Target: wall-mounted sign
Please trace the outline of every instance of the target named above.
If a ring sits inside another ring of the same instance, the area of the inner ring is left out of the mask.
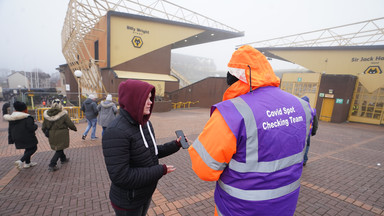
[[[137,36],[134,36],[131,42],[132,42],[133,46],[136,48],[141,48],[142,44],[143,46],[143,41],[141,37]]]
[[[349,104],[349,99],[347,99],[346,104]]]
[[[375,61],[384,61],[384,56],[366,56],[362,57],[353,57],[351,60],[351,62],[365,62],[372,61],[370,62]]]
[[[333,89],[329,89],[329,94],[333,94],[333,92],[334,94]]]
[[[343,104],[343,99],[340,98],[336,98],[336,99],[335,103],[339,104]]]
[[[319,97],[324,97],[324,93],[319,93]]]
[[[369,66],[364,72],[364,74],[382,74],[382,71],[380,67],[378,66]]]
[[[298,82],[301,82],[302,80],[302,78],[300,77],[298,77]]]
[[[327,98],[334,98],[334,94],[325,94],[324,97]]]
[[[66,87],[66,91],[70,91],[70,86],[71,85],[67,84],[64,86]]]

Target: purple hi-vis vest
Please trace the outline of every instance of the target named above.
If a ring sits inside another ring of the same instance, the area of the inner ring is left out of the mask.
[[[302,164],[306,140],[310,131],[310,126],[313,116],[309,103],[281,90],[276,87],[262,87],[244,95],[217,104],[212,107],[212,111],[218,109],[237,140],[237,152],[226,167],[217,183],[214,197],[219,215],[265,215],[272,216],[293,215],[297,204],[300,186],[300,179],[302,172]]]

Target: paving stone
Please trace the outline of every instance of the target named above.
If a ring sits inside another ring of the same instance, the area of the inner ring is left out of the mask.
[[[60,169],[55,172],[48,172],[48,164],[54,153],[50,148],[47,138],[42,134],[41,127],[36,131],[39,142],[38,149],[31,160],[38,162],[37,166],[19,171],[12,164],[22,156],[24,150],[17,150],[7,142],[7,131],[8,123],[0,120],[0,216],[19,215],[115,215],[110,203],[109,196],[110,181],[106,170],[101,147],[101,139],[95,141],[81,139],[82,132],[86,129],[86,123],[77,123],[78,132],[70,132],[70,148],[64,151],[71,160],[68,164],[63,165],[59,163]],[[303,170],[302,183],[295,215],[360,215],[367,216],[384,214],[384,140],[384,127],[373,125],[354,123],[347,123],[337,124],[320,121],[317,135],[311,138],[309,160]],[[191,168],[191,163],[187,150],[182,150],[168,157],[160,159],[160,163],[176,166],[176,171],[161,178],[147,214],[160,216],[213,215],[215,206],[213,195],[216,182],[205,182],[199,179]],[[174,130],[182,129],[190,141],[196,139],[209,117],[209,109],[192,108],[178,110],[162,113],[153,113],[151,118],[155,131],[157,143],[161,144],[176,138]],[[97,136],[101,137],[101,129],[98,125]]]

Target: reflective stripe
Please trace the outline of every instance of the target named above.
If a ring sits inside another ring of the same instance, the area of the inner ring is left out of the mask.
[[[285,168],[301,162],[302,162],[304,154],[304,148],[303,151],[285,158],[269,162],[259,162],[249,158],[248,157],[246,163],[244,163],[238,162],[234,160],[230,162],[229,168],[238,172],[246,173],[247,172],[251,172],[272,173],[281,170]]]
[[[257,126],[253,111],[251,109],[245,101],[240,97],[238,97],[230,100],[234,105],[243,118],[245,123],[245,128],[247,136],[246,145],[246,163],[236,161],[235,159],[231,159],[229,164],[229,168],[235,171],[243,173],[250,172],[256,172],[271,173],[285,168],[301,162],[303,160],[304,150],[303,151],[285,158],[273,161],[265,162],[258,162],[258,137]],[[308,122],[308,114],[309,113],[305,112],[307,117]],[[307,131],[308,133],[308,126]]]
[[[288,185],[278,188],[274,189],[260,190],[244,190],[233,187],[224,183],[220,180],[218,182],[220,187],[227,193],[233,197],[235,197],[239,199],[250,201],[263,201],[277,198],[288,194],[296,190],[300,185],[300,177],[299,179],[292,183]]]
[[[308,102],[305,101],[299,98],[298,99],[300,102],[305,112],[306,116],[306,138],[305,143],[307,143],[308,138],[310,131],[310,126],[311,122],[310,122],[312,118],[312,110]]]
[[[200,139],[196,139],[193,144],[193,147],[207,166],[214,170],[224,170],[227,165],[227,163],[221,163],[217,161],[213,158],[211,156],[206,150],[202,144],[199,140]]]
[[[251,158],[255,159],[256,163],[258,160],[258,133],[256,121],[252,110],[246,102],[240,97],[235,97],[237,98],[231,99],[231,101],[242,116],[244,120],[245,128],[247,137],[246,144],[246,159]],[[252,166],[254,165],[252,164],[248,164]]]

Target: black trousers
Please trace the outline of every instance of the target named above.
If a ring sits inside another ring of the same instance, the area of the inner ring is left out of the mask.
[[[20,160],[23,162],[27,163],[28,164],[32,161],[30,160],[32,155],[37,151],[37,146],[33,146],[35,147],[27,148],[25,149],[24,154]]]
[[[128,210],[116,209],[118,208],[113,207],[113,208],[115,212],[116,216],[144,216],[146,215],[149,208],[151,202],[151,198],[149,198],[149,200],[143,205],[136,209]]]
[[[57,165],[57,161],[59,160],[59,157],[61,162],[66,161],[66,158],[67,160],[65,153],[64,155],[64,150],[57,150],[52,158],[50,162],[49,167],[53,167]]]

